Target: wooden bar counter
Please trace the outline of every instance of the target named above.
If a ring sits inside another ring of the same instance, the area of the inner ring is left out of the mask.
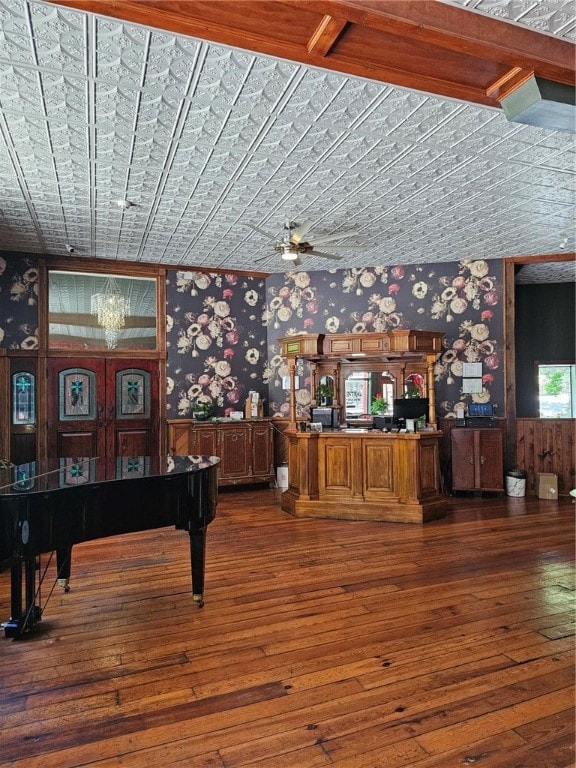
[[[294,516],[394,522],[422,523],[443,517],[445,513],[445,500],[440,491],[440,473],[439,448],[442,432],[385,433],[374,430],[335,430],[319,432],[301,432],[290,429],[284,433],[288,441],[289,487],[281,496],[281,508]]]

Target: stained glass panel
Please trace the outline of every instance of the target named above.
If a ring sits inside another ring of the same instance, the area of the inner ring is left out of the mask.
[[[96,380],[94,372],[86,369],[74,368],[59,372],[59,420],[94,420],[96,415],[95,402],[95,394]]]
[[[150,414],[150,373],[137,369],[124,369],[116,373],[116,419],[137,418],[147,418]]]
[[[134,457],[117,457],[117,477],[121,477],[124,479],[128,479],[147,476],[149,469],[150,457],[136,456]]]
[[[30,425],[35,424],[36,420],[35,413],[35,377],[32,373],[26,372],[18,372],[12,375],[12,423],[15,425]]]
[[[30,490],[35,487],[36,466],[36,462],[28,462],[30,463],[20,464],[13,468],[14,480],[14,485],[20,490]]]
[[[60,459],[60,487],[82,485],[95,480],[95,462],[89,457],[72,457]]]

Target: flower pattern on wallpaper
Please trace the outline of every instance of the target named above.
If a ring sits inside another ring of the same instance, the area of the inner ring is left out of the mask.
[[[15,256],[0,257],[0,306],[2,310],[0,317],[0,346],[13,349],[34,350],[38,348],[38,272],[35,259],[15,255]]]
[[[503,381],[501,368],[502,312],[502,265],[500,261],[470,260],[458,262],[406,266],[358,268],[307,273],[303,271],[270,276],[267,281],[268,300],[262,317],[269,326],[268,362],[264,376],[270,387],[271,412],[286,416],[289,410],[286,392],[281,389],[282,377],[288,374],[286,361],[281,358],[278,338],[303,332],[315,333],[382,332],[398,328],[444,332],[444,349],[435,366],[436,395],[439,416],[454,416],[454,405],[472,401],[497,403],[503,396]],[[462,367],[464,362],[481,362],[483,367],[482,392],[473,395],[462,392]],[[310,401],[310,377],[306,366],[299,361],[300,388],[297,393],[297,413],[304,416]]]
[[[263,384],[263,371],[266,353],[266,332],[261,323],[260,308],[264,300],[264,281],[259,278],[242,277],[238,275],[179,271],[168,273],[167,282],[167,406],[170,416],[190,416],[196,401],[212,404],[214,415],[224,415],[243,406],[249,390],[258,391],[263,399],[267,399],[267,392]]]

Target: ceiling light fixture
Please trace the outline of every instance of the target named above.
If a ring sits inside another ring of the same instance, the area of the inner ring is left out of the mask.
[[[299,257],[299,252],[297,248],[289,244],[285,244],[281,246],[281,259],[289,261],[296,261]]]
[[[91,295],[91,314],[96,316],[99,324],[104,328],[106,342],[108,349],[113,349],[117,346],[119,331],[124,327],[126,319],[130,312],[130,304],[129,299],[123,296],[114,277],[110,276],[106,280],[102,291]]]

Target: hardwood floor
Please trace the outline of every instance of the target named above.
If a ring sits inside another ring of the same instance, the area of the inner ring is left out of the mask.
[[[87,543],[75,548],[71,593],[56,589],[46,607],[39,631],[21,642],[0,638],[0,765],[21,768],[121,767],[238,768],[245,765],[266,768],[463,768],[561,768],[574,765],[574,505],[566,496],[557,501],[495,497],[447,499],[448,517],[423,525],[295,519],[280,511],[278,490],[221,491],[218,515],[208,532],[206,606],[199,611],[191,602],[187,536],[171,528]],[[0,619],[9,614],[9,576],[0,573]]]

